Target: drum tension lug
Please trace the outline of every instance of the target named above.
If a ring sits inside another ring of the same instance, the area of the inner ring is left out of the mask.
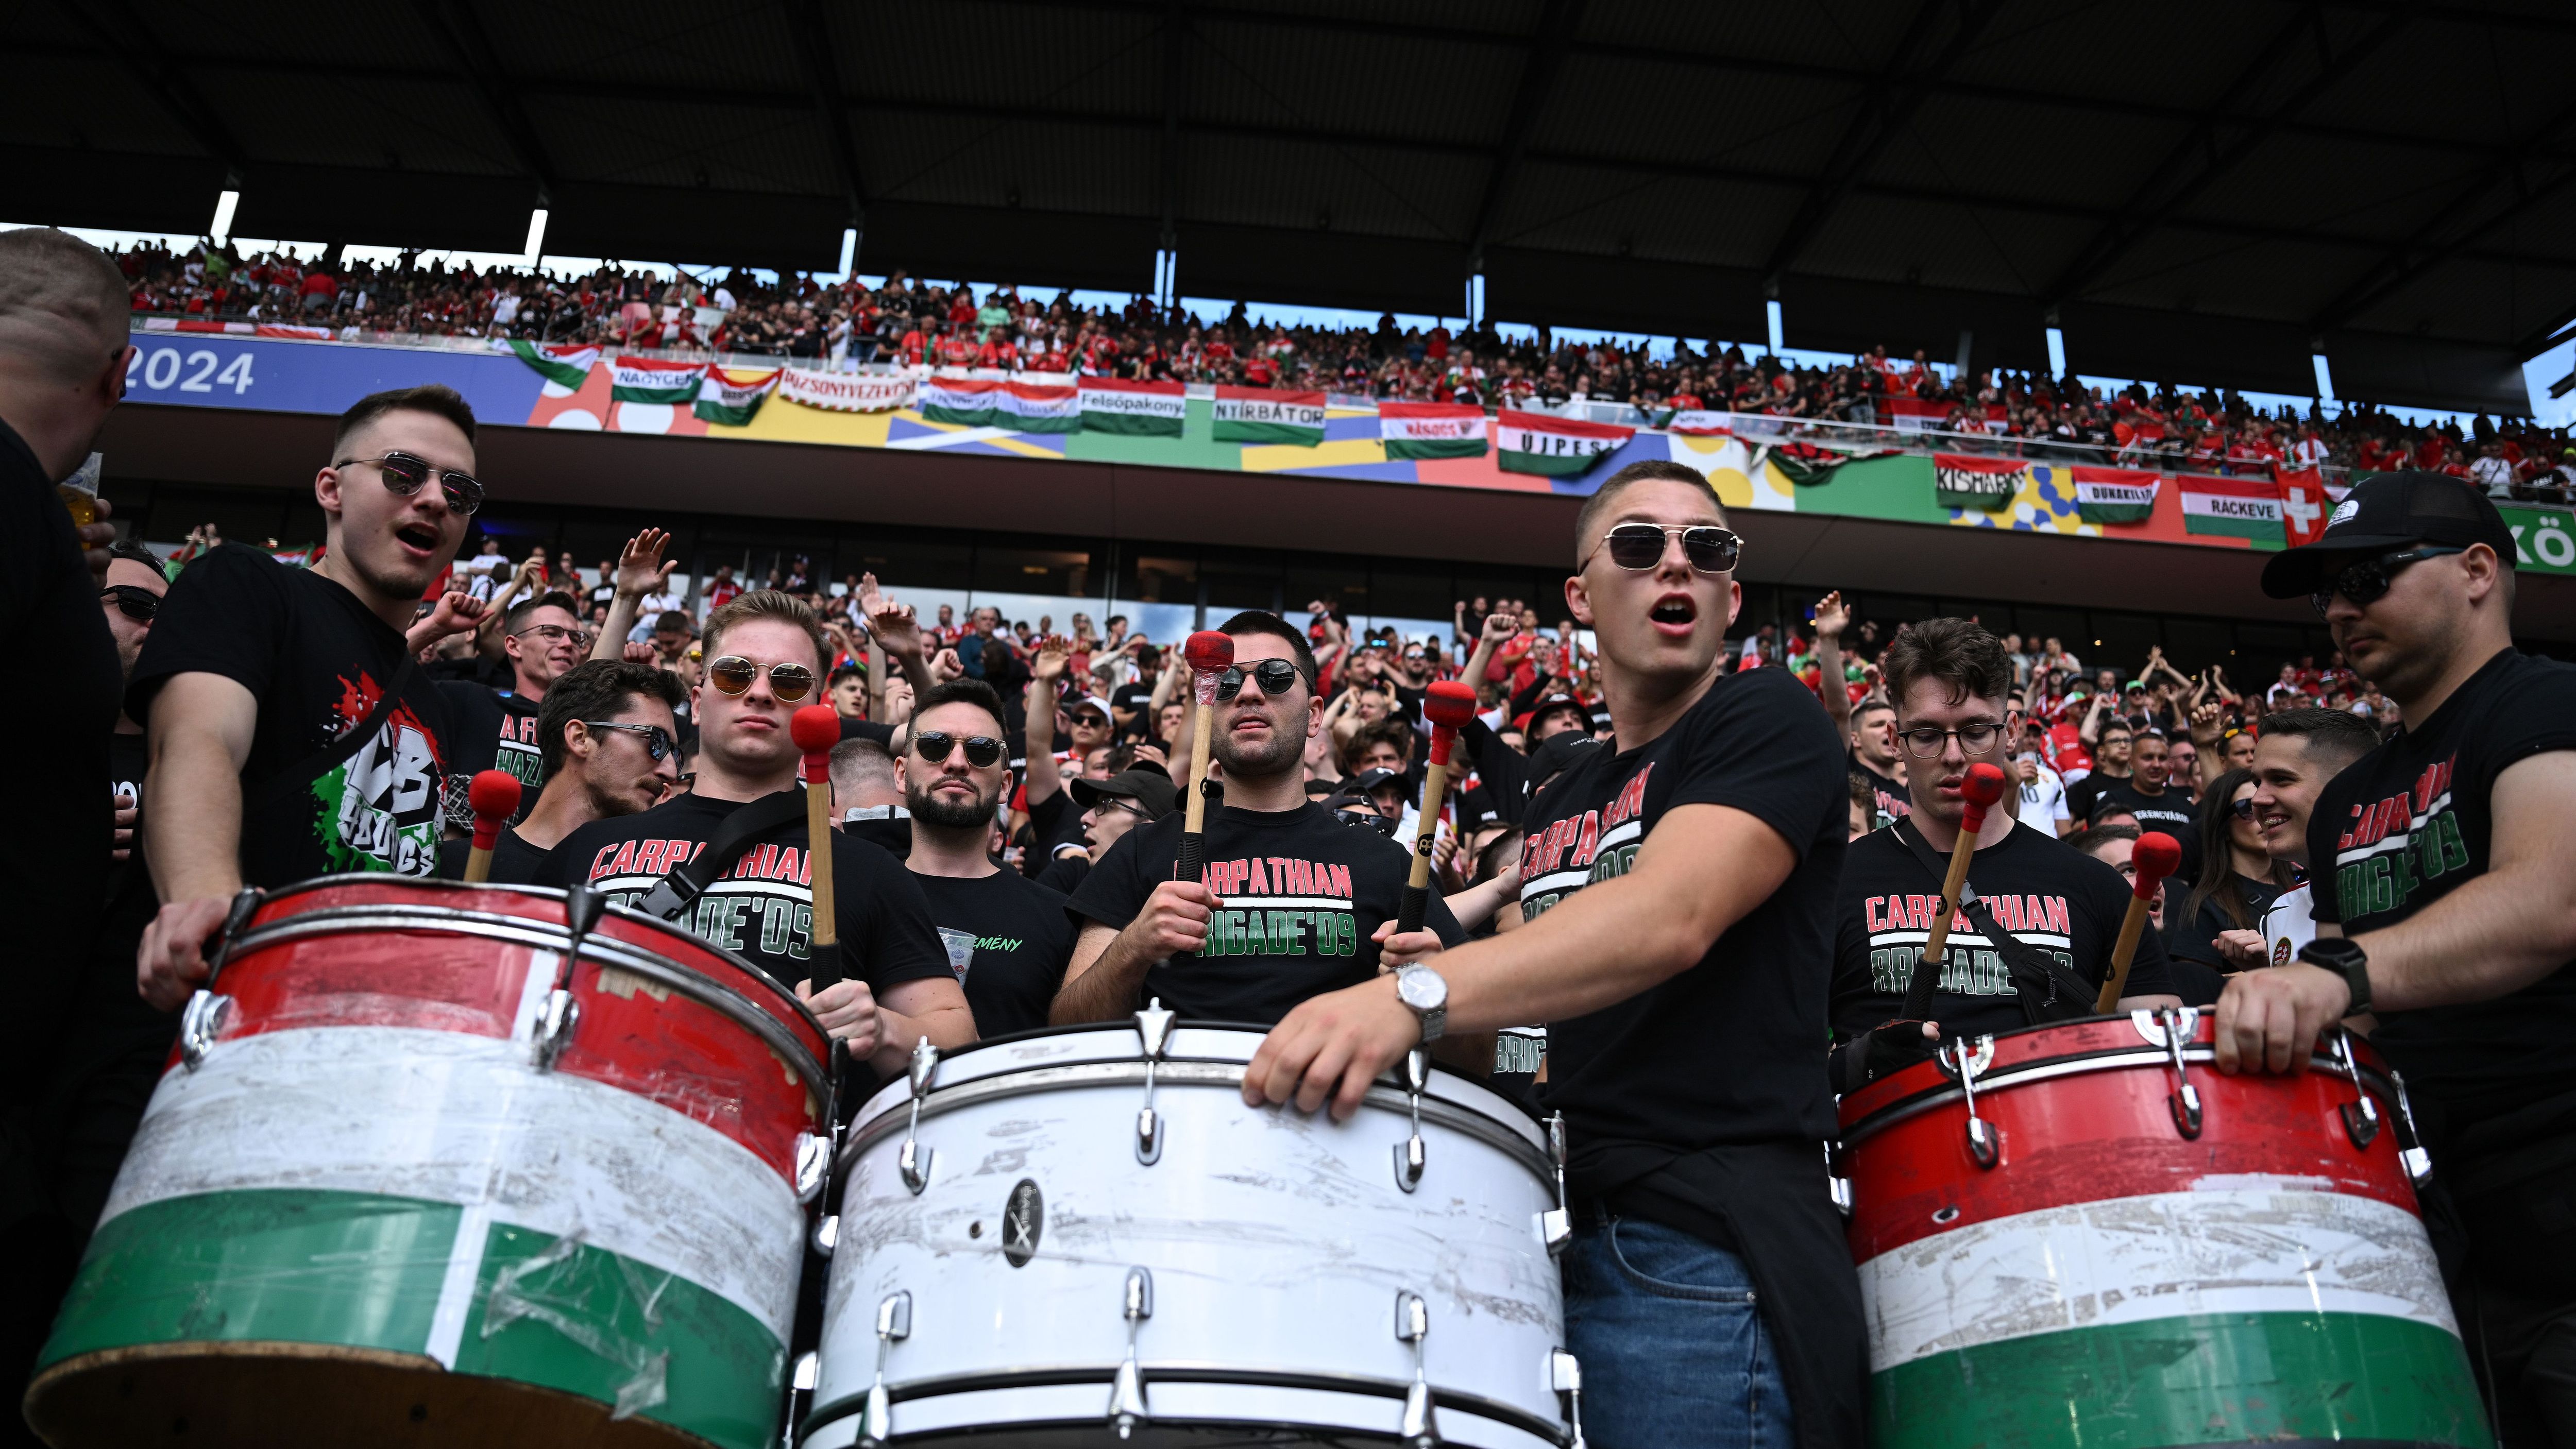
[[[2186,1044],[2196,1033],[2198,1016],[2193,1008],[2161,1007],[2152,1013],[2167,1053],[2167,1063],[2175,1085],[2168,1097],[2169,1111],[2180,1135],[2187,1140],[2196,1140],[2201,1134],[2205,1119],[2201,1096],[2188,1078],[2185,1055]]]
[[[2433,1176],[2433,1167],[2429,1151],[2423,1146],[2412,1115],[2411,1104],[2402,1074],[2392,1069],[2389,1074],[2394,1087],[2397,1111],[2396,1124],[2400,1149],[2400,1159],[2414,1185],[2420,1189]]]
[[[861,1423],[860,1442],[867,1445],[881,1445],[891,1437],[891,1404],[886,1382],[886,1367],[891,1345],[909,1337],[912,1301],[909,1291],[899,1290],[881,1301],[876,1317],[878,1348],[874,1380],[866,1396]]]
[[[1142,1323],[1151,1317],[1153,1310],[1152,1276],[1146,1267],[1130,1267],[1123,1284],[1122,1311],[1127,1326],[1128,1348],[1114,1378],[1106,1417],[1122,1441],[1149,1418],[1138,1354],[1138,1341]]]
[[[899,1172],[904,1183],[912,1194],[920,1195],[927,1186],[935,1155],[932,1149],[916,1140],[922,1111],[940,1058],[939,1051],[926,1035],[917,1039],[909,1064],[911,1103],[906,1136],[898,1155]]]
[[[228,906],[225,918],[217,936],[204,988],[210,991],[227,963],[234,942],[248,926],[252,917],[264,899],[264,892],[256,886],[243,886],[234,896]]]
[[[559,986],[548,994],[533,1031],[532,1060],[535,1069],[541,1072],[550,1071],[570,1042],[578,1023],[580,1012],[579,1004],[568,989]]]
[[[1853,1216],[1855,1209],[1854,1193],[1847,1172],[1846,1155],[1840,1141],[1827,1141],[1824,1151],[1828,1175],[1829,1197],[1841,1218],[1847,1221]]]
[[[1417,1293],[1400,1289],[1396,1295],[1395,1336],[1414,1350],[1416,1376],[1407,1389],[1398,1435],[1408,1449],[1430,1449],[1440,1443],[1433,1395],[1427,1379],[1426,1346],[1429,1323],[1427,1302]]]
[[[2347,1135],[2355,1148],[2366,1150],[2378,1135],[2382,1124],[2377,1104],[2363,1082],[2351,1048],[2351,1037],[2348,1030],[2338,1029],[2333,1033],[2334,1047],[2338,1063],[2355,1088],[2356,1100],[2342,1105],[2340,1111]]]
[[[1539,1230],[1542,1243],[1551,1257],[1559,1256],[1571,1239],[1573,1231],[1566,1181],[1568,1150],[1567,1128],[1564,1115],[1560,1112],[1552,1115],[1547,1121],[1547,1135],[1555,1182],[1556,1206],[1539,1214]]]
[[[202,989],[193,993],[182,1014],[179,1036],[181,1057],[186,1068],[192,1072],[200,1068],[229,1018],[234,998]]]
[[[1587,1449],[1580,1413],[1582,1382],[1579,1361],[1572,1352],[1559,1348],[1552,1351],[1550,1357],[1551,1389],[1565,1396],[1571,1435],[1568,1449]]]
[[[1422,1098],[1428,1084],[1429,1056],[1427,1047],[1415,1047],[1408,1052],[1403,1064],[1411,1117],[1411,1130],[1408,1139],[1395,1147],[1396,1178],[1401,1189],[1408,1194],[1417,1190],[1428,1161],[1421,1125]]]
[[[1162,1149],[1161,1123],[1155,1104],[1157,1073],[1167,1047],[1175,1013],[1161,1007],[1159,998],[1152,998],[1147,1007],[1136,1012],[1134,1018],[1146,1064],[1145,1095],[1137,1116],[1135,1150],[1137,1161],[1142,1165],[1151,1166],[1158,1162]]]
[[[607,895],[586,885],[577,885],[566,891],[565,908],[568,939],[559,963],[556,979],[532,1031],[532,1063],[537,1072],[551,1071],[570,1041],[579,1021],[580,1007],[570,989],[584,939],[596,926],[608,903]]]
[[[1967,1114],[1966,1139],[1972,1158],[1981,1168],[1991,1169],[1999,1163],[2003,1144],[2003,1130],[1977,1115],[1974,1080],[1993,1060],[1994,1043],[1991,1035],[1984,1035],[1964,1042],[1944,1044],[1936,1049],[1936,1059],[1941,1067],[1957,1077],[1961,1086]]]

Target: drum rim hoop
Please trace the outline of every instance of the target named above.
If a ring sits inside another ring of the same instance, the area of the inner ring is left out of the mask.
[[[1150,1063],[1140,1056],[1131,1059],[1053,1064],[1030,1067],[933,1090],[920,1100],[922,1120],[986,1102],[1058,1091],[1144,1085]],[[1538,1146],[1494,1117],[1427,1094],[1420,1101],[1422,1120],[1458,1131],[1503,1151],[1530,1171],[1542,1183],[1553,1181],[1554,1163]],[[890,1098],[885,1107],[857,1118],[844,1141],[838,1170],[847,1175],[865,1151],[902,1133],[910,1121],[911,1097],[907,1094]],[[1241,1086],[1248,1066],[1244,1062],[1192,1057],[1165,1057],[1152,1064],[1156,1087]],[[1410,1094],[1381,1081],[1370,1087],[1362,1104],[1402,1116],[1412,1111]]]
[[[372,929],[419,929],[499,940],[560,951],[570,945],[569,929],[541,921],[445,906],[375,903],[321,908],[262,925],[235,938],[228,953],[228,966],[250,951],[306,939]],[[780,1022],[736,987],[619,938],[595,933],[583,937],[579,957],[596,965],[630,971],[668,985],[751,1031],[788,1063],[820,1101],[830,1098],[831,1080],[821,1060]],[[766,972],[710,944],[699,943],[739,965],[824,1040],[830,1037],[803,1001],[778,991]],[[631,917],[667,928],[666,924],[630,911]]]
[[[2171,1058],[2164,1048],[2121,1048],[2053,1057],[1976,1077],[1978,1097],[2052,1080],[2129,1068],[2160,1070],[2169,1068]],[[1917,1115],[1964,1098],[1956,1079],[1945,1074],[1940,1084],[1890,1102],[1840,1130],[1839,1139],[1846,1149]],[[2397,1101],[2397,1091],[2389,1074],[2373,1066],[2356,1064],[2367,1088],[2393,1109]],[[2186,1066],[2206,1066],[2215,1074],[2216,1052],[2213,1045],[2186,1046],[2182,1056]],[[2340,1061],[2327,1053],[2311,1053],[2308,1070],[2347,1080]]]
[[[1311,1371],[1250,1370],[1192,1360],[1162,1363],[1142,1362],[1139,1367],[1144,1383],[1226,1384],[1304,1389],[1362,1397],[1403,1400],[1413,1380]],[[999,1389],[1113,1383],[1117,1366],[1066,1366],[977,1371],[887,1384],[889,1402],[896,1404]],[[1487,1418],[1561,1445],[1571,1439],[1566,1426],[1511,1404],[1468,1391],[1445,1389],[1434,1383],[1433,1395],[1438,1407]],[[798,1441],[860,1411],[868,1394],[863,1390],[811,1408],[794,1430]]]

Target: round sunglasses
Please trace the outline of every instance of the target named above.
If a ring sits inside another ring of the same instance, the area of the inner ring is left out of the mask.
[[[1578,566],[1578,572],[1606,548],[1613,564],[1627,571],[1647,571],[1656,567],[1665,555],[1668,537],[1679,535],[1691,568],[1704,573],[1728,573],[1740,563],[1743,541],[1729,530],[1714,526],[1686,526],[1628,523],[1614,526]]]
[[[1231,701],[1239,695],[1247,678],[1257,685],[1264,696],[1276,698],[1284,694],[1303,678],[1293,661],[1285,659],[1269,659],[1255,662],[1248,671],[1242,666],[1229,667],[1218,676],[1214,698],[1221,703]]]
[[[726,655],[706,664],[706,677],[723,694],[736,697],[745,694],[762,671],[761,666],[742,656]],[[767,671],[772,693],[779,701],[792,703],[805,697],[815,687],[815,674],[809,667],[790,662],[770,666]]]
[[[914,735],[913,747],[924,760],[934,764],[944,761],[954,747],[962,744],[967,763],[973,768],[987,768],[1001,760],[1006,749],[1001,741],[987,736],[972,736],[961,739],[945,732],[932,731]]]

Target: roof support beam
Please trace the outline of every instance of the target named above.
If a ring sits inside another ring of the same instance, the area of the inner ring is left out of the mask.
[[[1168,0],[1163,26],[1164,70],[1161,119],[1159,202],[1160,219],[1159,246],[1166,251],[1177,247],[1177,222],[1181,191],[1181,153],[1180,122],[1186,103],[1188,16],[1182,0]]]
[[[1815,178],[1804,201],[1778,239],[1763,269],[1767,285],[1775,286],[1826,225],[1841,202],[1930,95],[1930,87],[1965,55],[2005,0],[1923,0],[1883,70],[1861,95],[1859,112],[1850,121],[1822,173]],[[1929,50],[1945,19],[1951,20],[1949,40],[1929,62],[1915,66],[1914,59]]]
[[[788,0],[788,20],[810,94],[810,102],[823,126],[837,178],[850,207],[850,224],[863,226],[866,194],[850,128],[849,105],[841,89],[828,16],[818,0]]]
[[[1538,120],[1553,92],[1566,50],[1579,28],[1588,0],[1547,0],[1525,54],[1520,79],[1502,132],[1494,148],[1488,180],[1467,236],[1467,272],[1471,276],[1483,270],[1484,252]]]
[[[222,162],[237,186],[248,158],[227,126],[186,75],[186,62],[169,54],[149,27],[121,0],[60,0],[59,8],[67,18],[97,41],[96,51],[115,62],[207,154]]]
[[[415,0],[422,21],[445,48],[508,145],[519,168],[538,183],[540,205],[549,204],[558,175],[540,138],[517,98],[513,82],[502,67],[498,53],[472,7],[472,0]]]
[[[2393,38],[2412,18],[2403,8],[2383,14],[2358,40],[2335,50],[2322,2],[2308,4],[2260,50],[2119,209],[2072,258],[2041,298],[2050,307],[2079,295],[2145,239],[2258,149],[2281,125],[2306,110],[2347,76],[2355,63]],[[2318,47],[2312,78],[2255,120],[2237,127],[2221,119],[2242,109],[2270,86],[2301,40],[2312,38]]]
[[[2342,326],[2408,287],[2434,269],[2461,253],[2468,245],[2576,182],[2576,165],[2562,165],[2554,175],[2534,182],[2517,160],[2505,160],[2474,175],[2405,240],[2388,249],[2383,256],[2314,316],[2310,330],[2320,332]],[[2552,115],[2526,138],[2526,145],[2537,146],[2576,122],[2576,102]],[[2473,216],[2469,209],[2501,185],[2510,183],[2513,193],[2501,206]]]

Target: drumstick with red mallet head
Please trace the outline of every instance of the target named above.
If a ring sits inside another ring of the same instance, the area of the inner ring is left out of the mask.
[[[1221,631],[1203,630],[1192,633],[1183,645],[1183,655],[1192,671],[1195,723],[1186,786],[1184,828],[1180,843],[1177,873],[1179,880],[1198,881],[1202,870],[1206,779],[1210,761],[1214,712],[1219,676],[1234,663],[1234,641]]]
[[[795,710],[790,721],[790,736],[803,757],[811,884],[812,940],[811,978],[816,991],[838,981],[837,920],[831,820],[830,754],[841,738],[841,720],[833,706],[817,704]]]
[[[2175,838],[2159,831],[2140,834],[2133,847],[2134,886],[2114,947],[2109,971],[2096,1002],[2096,1014],[2110,1014],[2121,996],[2149,915],[2149,904],[2160,883],[2177,869],[2181,861],[2181,846]]]
[[[504,770],[492,769],[476,773],[468,786],[468,803],[475,820],[463,878],[468,883],[487,883],[499,833],[518,807],[523,792],[519,779]]]
[[[2006,780],[1999,767],[1988,762],[1970,765],[1959,788],[1966,804],[1958,835],[1953,848],[1938,908],[1906,992],[1901,1020],[1918,1021],[1926,1018],[1939,979],[1950,924],[1959,902],[1967,870],[1990,808],[2002,798]]]
[[[1410,876],[1401,897],[1397,933],[1420,930],[1427,908],[1434,839],[1440,805],[1445,790],[1447,769],[1458,731],[1476,714],[1476,697],[1473,689],[1462,681],[1444,680],[1430,683],[1421,711],[1433,727]]]

